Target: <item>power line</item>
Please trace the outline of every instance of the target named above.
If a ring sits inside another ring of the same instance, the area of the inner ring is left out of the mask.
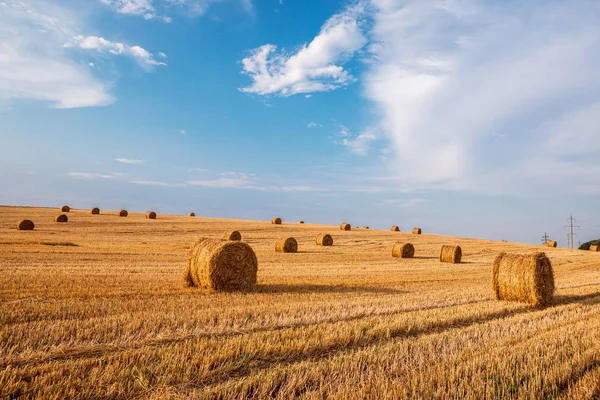
[[[578,236],[576,235],[578,234],[574,233],[574,228],[579,228],[581,227],[577,225],[573,225],[573,223],[577,221],[573,218],[572,214],[571,213],[569,219],[568,217],[569,225],[564,226],[564,228],[568,228],[570,230],[567,234],[568,241],[569,245],[568,247],[572,249],[574,248],[574,236]]]
[[[542,242],[545,246],[548,242],[549,238],[546,232],[545,232],[541,239]]]

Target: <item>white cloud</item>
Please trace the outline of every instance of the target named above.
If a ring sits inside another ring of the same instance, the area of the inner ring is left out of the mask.
[[[600,101],[600,27],[596,17],[600,11],[600,3],[580,0],[545,3],[525,2],[518,4],[477,0],[425,2],[414,0],[400,3],[387,0],[372,0],[376,9],[369,50],[372,55],[365,78],[366,94],[381,115],[381,123],[374,128],[388,135],[392,145],[393,168],[402,184],[418,188],[441,188],[491,193],[528,193],[555,192],[558,185],[586,192],[594,185],[594,172],[600,170],[600,158],[593,156],[598,150],[590,134],[598,123],[597,105]]]
[[[366,155],[370,148],[371,143],[376,140],[376,136],[372,134],[367,132],[368,133],[361,133],[356,137],[352,139],[345,138],[341,140],[340,144],[346,147],[351,153],[359,155]]]
[[[105,174],[93,173],[75,172],[71,172],[67,175],[73,178],[80,179],[90,180],[107,179],[113,179],[119,176],[120,175],[114,174]]]
[[[93,36],[87,36],[77,35],[69,42],[64,47],[77,47],[86,50],[95,50],[102,53],[107,52],[114,55],[126,55],[134,58],[141,66],[164,66],[168,64],[161,61],[157,61],[152,54],[145,49],[137,45],[131,46],[118,42],[112,42],[101,37]]]
[[[322,127],[322,125],[314,122],[309,122],[307,125],[308,128]]]
[[[139,165],[143,164],[146,162],[143,160],[138,159],[122,158],[115,158],[114,160],[121,163]]]
[[[184,135],[187,133],[186,130],[181,129],[180,131],[179,129],[179,134]]]
[[[120,14],[138,16],[148,20],[155,20],[167,23],[171,23],[172,19],[167,13],[178,10],[189,16],[197,16],[205,14],[209,7],[213,4],[222,2],[227,0],[98,0],[102,3],[107,5],[114,11]],[[252,15],[254,14],[254,8],[251,0],[228,0],[231,2],[238,3],[244,11]]]
[[[72,62],[62,45],[78,30],[83,28],[84,21],[81,15],[55,2],[35,0],[25,2],[14,0],[4,0],[0,5],[0,103],[10,103],[21,100],[33,100],[49,102],[53,107],[66,108],[107,105],[113,102],[114,98],[109,92],[109,86],[93,76],[87,63]]]
[[[407,199],[390,199],[383,202],[383,203],[387,205],[391,205],[400,208],[409,208],[419,206],[426,203],[429,203],[429,200],[422,198],[409,198]]]
[[[203,168],[188,168],[188,173],[202,173],[207,172],[210,170]]]
[[[319,34],[307,45],[303,45],[295,54],[278,53],[276,46],[269,43],[253,50],[250,56],[242,59],[243,73],[248,75],[252,80],[252,84],[239,90],[248,93],[255,93],[260,95],[277,94],[284,96],[288,96],[300,93],[308,93],[333,90],[351,83],[355,80],[350,73],[337,63],[342,64],[349,59],[366,44],[367,40],[362,32],[361,21],[364,16],[365,3],[359,3],[351,6],[342,12],[331,17],[323,26]]]
[[[181,184],[177,184],[160,181],[140,180],[131,180],[130,183],[141,185],[155,186],[164,187],[171,187],[182,186]]]
[[[315,191],[316,189],[306,185],[276,185],[264,184],[253,174],[230,172],[223,172],[219,178],[206,180],[193,180],[185,182],[189,185],[210,188],[219,188],[252,190],[270,192],[304,192]]]

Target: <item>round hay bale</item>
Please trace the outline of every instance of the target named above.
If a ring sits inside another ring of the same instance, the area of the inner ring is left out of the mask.
[[[93,215],[99,215],[100,213],[100,209],[96,207],[94,207],[90,209],[90,213]]]
[[[232,241],[241,241],[242,237],[240,232],[238,231],[229,231],[224,234],[223,240]]]
[[[412,234],[416,234],[420,235],[422,232],[421,228],[419,228],[415,227],[414,229],[413,227]]]
[[[63,214],[60,214],[54,218],[54,222],[61,223],[63,223],[68,222],[68,218],[67,215]]]
[[[18,230],[33,230],[35,226],[33,222],[33,221],[25,219],[26,220],[22,220],[17,223],[16,228]]]
[[[127,217],[128,215],[128,211],[123,209],[118,211],[118,216],[121,217]]]
[[[322,233],[317,235],[316,240],[316,244],[322,246],[332,246],[333,244],[333,239],[331,235],[329,234],[324,234]]]
[[[598,250],[599,246],[597,245],[590,245],[589,250],[590,251],[594,252],[598,252]]]
[[[149,219],[156,219],[157,215],[156,213],[152,211],[148,211],[146,214],[146,218]]]
[[[194,212],[190,212],[192,213],[189,213],[190,218],[191,217],[195,217],[196,216]]]
[[[347,231],[351,230],[351,225],[345,222],[343,222],[340,227],[341,230]]]
[[[290,253],[296,253],[298,248],[298,245],[296,239],[292,237],[288,237],[290,238],[282,238],[278,239],[275,243],[275,251],[277,252]]]
[[[304,222],[305,221],[302,220],[298,221],[298,224],[304,224]]]
[[[273,224],[282,224],[282,219],[278,217],[276,217],[271,220],[272,225]]]
[[[399,227],[394,225],[394,226],[391,227],[391,231],[397,232],[401,232],[400,231]]]
[[[554,291],[554,279],[552,266],[550,261],[544,253],[535,253],[526,255],[501,253],[495,258],[493,265],[493,276],[492,285],[494,298],[498,300],[503,300],[523,302],[535,305],[547,305],[551,302]]]
[[[363,226],[363,229],[368,229],[366,230],[370,229],[369,226]]]
[[[249,290],[255,287],[257,280],[258,262],[254,251],[248,244],[236,241],[228,241],[224,242],[206,238],[202,238],[196,241],[192,246],[189,252],[187,264],[184,275],[184,281],[187,286],[196,286],[218,291]]]
[[[557,242],[553,240],[548,240],[547,244],[545,245],[548,247],[556,248],[557,246]]]
[[[61,212],[70,212],[70,207],[67,205],[63,205],[61,208]]]
[[[398,242],[393,246],[392,251],[392,255],[393,257],[404,258],[413,258],[414,256],[414,251],[415,253],[414,246],[410,243],[404,243]]]
[[[440,254],[440,262],[457,264],[461,262],[462,254],[462,250],[460,246],[443,245]]]

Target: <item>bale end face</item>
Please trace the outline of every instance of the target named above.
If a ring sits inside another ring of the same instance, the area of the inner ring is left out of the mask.
[[[63,205],[61,208],[61,212],[70,212],[70,207],[67,205]]]
[[[554,292],[554,277],[551,263],[544,253],[523,254],[514,254],[500,253],[495,259],[493,263],[493,276],[492,283],[493,297],[498,300],[514,301],[528,303],[534,305],[547,305],[551,303]]]
[[[344,222],[344,223],[341,224],[340,229],[344,231],[350,231],[352,228],[350,224]]]
[[[271,220],[271,224],[282,224],[282,219],[278,217],[276,217]]]
[[[193,213],[193,212],[188,215],[191,217],[195,217],[196,216],[195,213]]]
[[[22,220],[17,223],[16,228],[18,230],[33,230],[35,226],[33,222],[34,221],[29,220],[25,219],[27,220]]]
[[[462,250],[460,246],[443,245],[440,254],[440,262],[457,264],[461,262],[462,254]]]
[[[549,240],[546,245],[547,247],[556,248],[557,246],[557,242],[553,240]]]
[[[598,252],[599,246],[597,245],[592,245],[589,247],[589,251],[596,252]]]
[[[258,261],[252,248],[246,243],[234,241],[217,241],[212,239],[202,238],[195,242],[191,247],[184,276],[184,281],[187,286],[203,287],[211,290],[220,291],[250,290],[256,286],[257,280]]]
[[[392,226],[391,229],[391,231],[398,232],[400,231],[399,227],[397,226]]]
[[[149,219],[156,219],[157,215],[156,213],[152,211],[148,211],[146,214],[146,218]]]
[[[420,235],[422,232],[421,228],[419,228],[415,227],[414,229],[413,227],[412,234],[416,234]]]
[[[332,236],[328,234],[319,234],[316,238],[316,244],[322,246],[332,246],[334,241],[333,240]]]
[[[278,239],[275,243],[275,251],[277,252],[288,253],[296,253],[298,249],[298,245],[296,239],[292,237],[288,237],[290,238],[282,238]]]
[[[96,207],[90,209],[90,213],[93,215],[99,215],[100,213],[100,209]]]
[[[126,210],[119,210],[117,214],[118,214],[119,217],[127,217],[128,215],[128,211]]]
[[[68,218],[67,215],[63,214],[60,214],[54,218],[54,221],[58,223],[63,223],[68,222]]]
[[[397,243],[393,246],[392,251],[392,255],[393,257],[402,258],[413,258],[414,256],[414,251],[415,253],[414,246],[410,243]]]
[[[242,237],[240,232],[238,231],[229,231],[224,234],[223,240],[230,241],[241,241]]]

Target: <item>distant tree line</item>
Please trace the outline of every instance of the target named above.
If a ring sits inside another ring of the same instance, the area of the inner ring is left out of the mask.
[[[589,241],[582,244],[581,245],[579,248],[581,250],[589,250],[589,247],[592,245],[600,245],[600,239],[596,239],[596,240]]]

